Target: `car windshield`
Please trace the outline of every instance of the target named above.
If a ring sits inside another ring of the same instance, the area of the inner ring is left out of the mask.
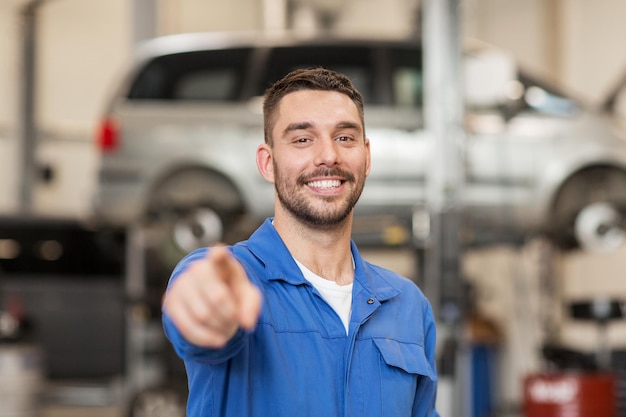
[[[560,91],[556,88],[525,74],[520,74],[519,78],[522,88],[520,91],[523,95],[524,102],[528,108],[535,112],[552,115],[572,116],[581,105],[577,101]]]

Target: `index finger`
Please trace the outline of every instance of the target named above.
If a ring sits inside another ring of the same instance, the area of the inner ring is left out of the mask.
[[[260,312],[262,301],[261,294],[257,287],[251,283],[245,270],[239,261],[235,259],[229,251],[224,247],[216,247],[209,251],[209,259],[213,264],[217,274],[224,283],[232,290],[236,303],[237,313],[239,324],[244,328],[249,330],[254,328]]]

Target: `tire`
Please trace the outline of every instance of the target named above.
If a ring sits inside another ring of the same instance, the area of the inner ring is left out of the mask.
[[[244,216],[243,204],[236,189],[224,178],[201,169],[191,169],[176,173],[163,181],[154,190],[149,201],[146,218],[146,222],[153,235],[151,246],[156,262],[169,272],[181,258],[195,249],[221,243],[232,244],[241,237],[240,227]]]
[[[610,167],[593,167],[580,172],[566,182],[557,195],[551,217],[549,228],[549,237],[560,249],[567,250],[577,249],[595,251],[605,251],[617,249],[623,244],[626,236],[626,172]]]

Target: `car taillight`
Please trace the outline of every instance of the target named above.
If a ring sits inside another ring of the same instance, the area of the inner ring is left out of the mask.
[[[119,135],[118,128],[116,122],[110,117],[103,120],[99,127],[97,134],[97,144],[100,151],[105,152],[112,152],[116,150],[119,146]]]

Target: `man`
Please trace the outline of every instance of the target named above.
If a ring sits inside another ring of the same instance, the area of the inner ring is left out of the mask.
[[[409,280],[363,260],[351,238],[353,211],[370,169],[370,142],[365,136],[362,96],[344,75],[320,68],[293,71],[267,90],[264,105],[265,142],[258,147],[256,159],[261,176],[275,185],[275,217],[267,220],[248,240],[232,246],[198,250],[188,255],[174,270],[163,304],[165,332],[186,365],[189,384],[188,417],[206,416],[317,417],[436,416],[435,326],[430,305],[416,286]]]

